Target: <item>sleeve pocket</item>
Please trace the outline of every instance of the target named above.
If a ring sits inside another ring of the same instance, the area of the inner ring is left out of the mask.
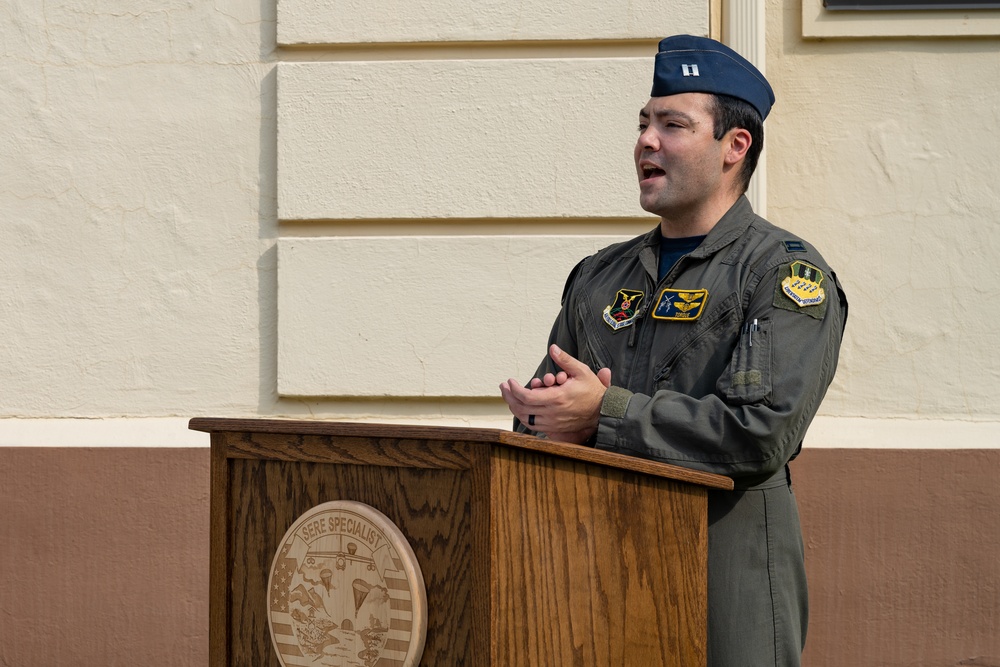
[[[727,371],[719,380],[717,388],[731,404],[742,405],[757,403],[770,404],[772,393],[772,349],[769,319],[751,321],[744,324]]]

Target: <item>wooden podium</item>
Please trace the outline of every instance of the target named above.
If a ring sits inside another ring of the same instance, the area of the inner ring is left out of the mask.
[[[729,478],[500,430],[282,420],[243,420],[193,418],[189,428],[211,433],[210,658],[211,667],[282,665],[272,647],[268,627],[268,572],[282,536],[302,512],[331,500],[353,500],[375,507],[400,529],[414,551],[427,588],[427,632],[421,664],[430,667],[690,667],[706,663],[707,575],[707,489],[732,489]]]

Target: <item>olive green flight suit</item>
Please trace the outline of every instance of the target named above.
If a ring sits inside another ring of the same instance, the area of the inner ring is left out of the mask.
[[[834,375],[847,314],[847,300],[833,272],[812,245],[755,215],[747,199],[741,196],[696,249],[680,259],[662,280],[657,280],[660,228],[626,242],[612,245],[581,261],[570,274],[549,340],[596,370],[607,366],[612,372],[612,387],[606,392],[594,445],[599,448],[733,477],[735,492],[709,492],[709,666],[718,667],[798,666],[807,626],[807,595],[800,524],[786,463],[795,456]],[[535,377],[557,370],[547,357]],[[516,430],[531,431],[515,420]]]

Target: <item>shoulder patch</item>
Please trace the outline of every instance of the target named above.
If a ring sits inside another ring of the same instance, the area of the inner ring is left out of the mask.
[[[773,305],[786,310],[802,312],[819,319],[824,318],[826,307],[826,295],[822,284],[825,279],[821,270],[807,263],[800,261],[795,261],[789,265],[790,275],[780,276],[776,286]]]
[[[783,243],[787,252],[791,253],[798,252],[805,252],[806,248],[803,242],[796,240],[784,240]]]

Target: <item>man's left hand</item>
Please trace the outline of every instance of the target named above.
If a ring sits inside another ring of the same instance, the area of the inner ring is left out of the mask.
[[[576,359],[553,344],[549,350],[550,357],[562,371],[557,374],[547,374],[542,378],[536,378],[531,381],[530,388],[522,386],[514,378],[500,384],[501,394],[515,417],[534,430],[544,432],[550,439],[581,444],[586,443],[596,431],[600,413],[600,408],[606,389],[611,385],[611,370],[604,367],[596,374],[584,363]]]

